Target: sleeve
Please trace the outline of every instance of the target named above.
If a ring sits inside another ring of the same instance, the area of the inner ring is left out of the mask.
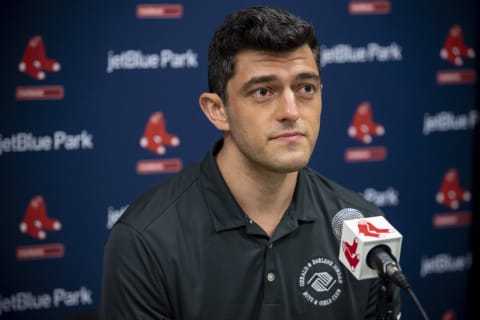
[[[107,320],[137,319],[147,320],[152,319],[169,320],[173,319],[171,306],[169,301],[161,268],[153,259],[150,250],[140,234],[129,225],[117,223],[110,233],[104,248],[103,261],[102,287],[100,309],[100,320]]]

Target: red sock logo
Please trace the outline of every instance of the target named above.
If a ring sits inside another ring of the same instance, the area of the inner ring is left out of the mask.
[[[47,215],[45,202],[42,196],[36,196],[32,198],[27,207],[22,221],[19,226],[21,232],[29,235],[35,238],[42,240],[46,238],[46,231],[57,231],[61,229],[62,225],[60,221],[56,219],[49,218]]]
[[[166,147],[177,147],[180,143],[180,139],[176,136],[168,133],[166,129],[165,119],[162,112],[154,112],[150,117],[146,125],[143,136],[140,140],[140,145],[144,148],[148,149],[153,152],[157,154],[162,155],[166,153]]]
[[[455,210],[458,209],[460,201],[466,202],[470,201],[471,195],[469,191],[461,188],[460,186],[458,172],[456,169],[453,168],[448,170],[445,174],[439,190],[436,195],[436,200],[438,203]]]
[[[359,233],[363,234],[367,236],[378,238],[382,237],[382,234],[386,233],[390,233],[394,231],[393,230],[386,228],[379,228],[374,225],[370,222],[364,220],[360,220],[358,223],[358,227]]]
[[[473,48],[465,45],[463,31],[461,25],[453,25],[450,29],[447,35],[443,46],[440,52],[441,58],[457,66],[463,66],[463,58],[475,58],[475,52]]]
[[[38,35],[31,38],[27,44],[21,61],[18,67],[19,71],[27,74],[35,79],[42,80],[46,78],[45,71],[50,72],[57,72],[62,68],[59,62],[55,60],[47,58],[45,54],[45,46],[43,40],[41,36]]]
[[[350,126],[348,129],[349,136],[358,140],[363,143],[369,144],[372,140],[372,136],[381,136],[386,132],[383,126],[373,121],[371,106],[368,102],[362,102],[357,108]]]

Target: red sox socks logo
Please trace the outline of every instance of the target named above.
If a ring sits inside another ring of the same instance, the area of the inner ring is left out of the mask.
[[[47,58],[45,54],[45,46],[43,40],[41,36],[38,35],[31,38],[27,44],[21,61],[18,67],[19,71],[27,74],[35,79],[42,80],[46,78],[45,71],[50,72],[57,72],[61,69],[61,65],[58,61]]]
[[[350,245],[347,241],[342,241],[342,248],[344,255],[350,266],[352,271],[354,272],[360,261],[360,257],[357,251],[358,247],[358,239],[355,237]],[[380,238],[384,233],[391,233],[395,231],[388,228],[379,228],[374,225],[370,222],[365,220],[360,220],[357,225],[358,227],[359,233],[364,235],[368,237]]]
[[[165,119],[162,112],[154,112],[150,117],[146,125],[143,136],[140,140],[140,145],[144,148],[148,149],[157,154],[162,155],[166,153],[166,147],[175,147],[180,144],[180,140],[177,136],[167,133]]]
[[[372,142],[372,136],[380,136],[384,135],[385,131],[383,126],[373,121],[371,106],[368,102],[362,102],[357,108],[350,126],[348,129],[349,136],[358,140],[363,143],[368,144]]]
[[[379,228],[373,225],[372,223],[365,220],[360,220],[358,223],[358,227],[359,233],[366,235],[364,236],[379,238],[385,233],[391,233],[395,231],[388,228]]]
[[[463,66],[463,58],[475,58],[475,52],[473,48],[465,45],[463,31],[461,25],[453,25],[450,29],[447,35],[443,46],[440,51],[440,55],[442,59],[446,60],[453,64],[457,66]]]
[[[46,231],[57,231],[61,229],[62,225],[59,220],[48,217],[46,213],[46,207],[44,199],[42,196],[36,196],[32,198],[27,207],[22,221],[19,226],[21,232],[29,235],[35,238],[42,240],[46,238]]]
[[[460,186],[458,172],[456,169],[453,168],[448,170],[445,174],[439,190],[436,195],[436,200],[438,203],[455,210],[458,209],[460,201],[466,202],[470,201],[471,195],[469,191],[461,188]]]

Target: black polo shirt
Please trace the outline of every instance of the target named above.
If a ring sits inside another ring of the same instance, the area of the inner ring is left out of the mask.
[[[331,219],[339,210],[348,207],[356,208],[366,216],[381,215],[381,211],[357,194],[329,180],[310,168],[300,170],[293,201],[271,238],[242,211],[226,185],[213,157],[222,146],[221,141],[214,145],[201,163],[190,166],[177,175],[144,194],[130,206],[112,229],[104,249],[104,267],[101,309],[101,318],[105,320],[126,319],[174,319],[181,320],[206,319],[271,320],[292,319],[311,319],[334,320],[375,319],[377,280],[356,280],[338,259],[339,243],[332,230]]]

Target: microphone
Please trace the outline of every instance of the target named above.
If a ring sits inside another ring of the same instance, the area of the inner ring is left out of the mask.
[[[377,216],[365,218],[359,210],[351,208],[344,208],[335,214],[332,220],[332,225],[333,231],[337,239],[341,241],[341,246],[339,254],[339,259],[344,265],[354,276],[358,280],[373,278],[380,276],[384,277],[403,289],[409,289],[410,285],[400,268],[399,261],[401,247],[403,236],[382,216]]]

